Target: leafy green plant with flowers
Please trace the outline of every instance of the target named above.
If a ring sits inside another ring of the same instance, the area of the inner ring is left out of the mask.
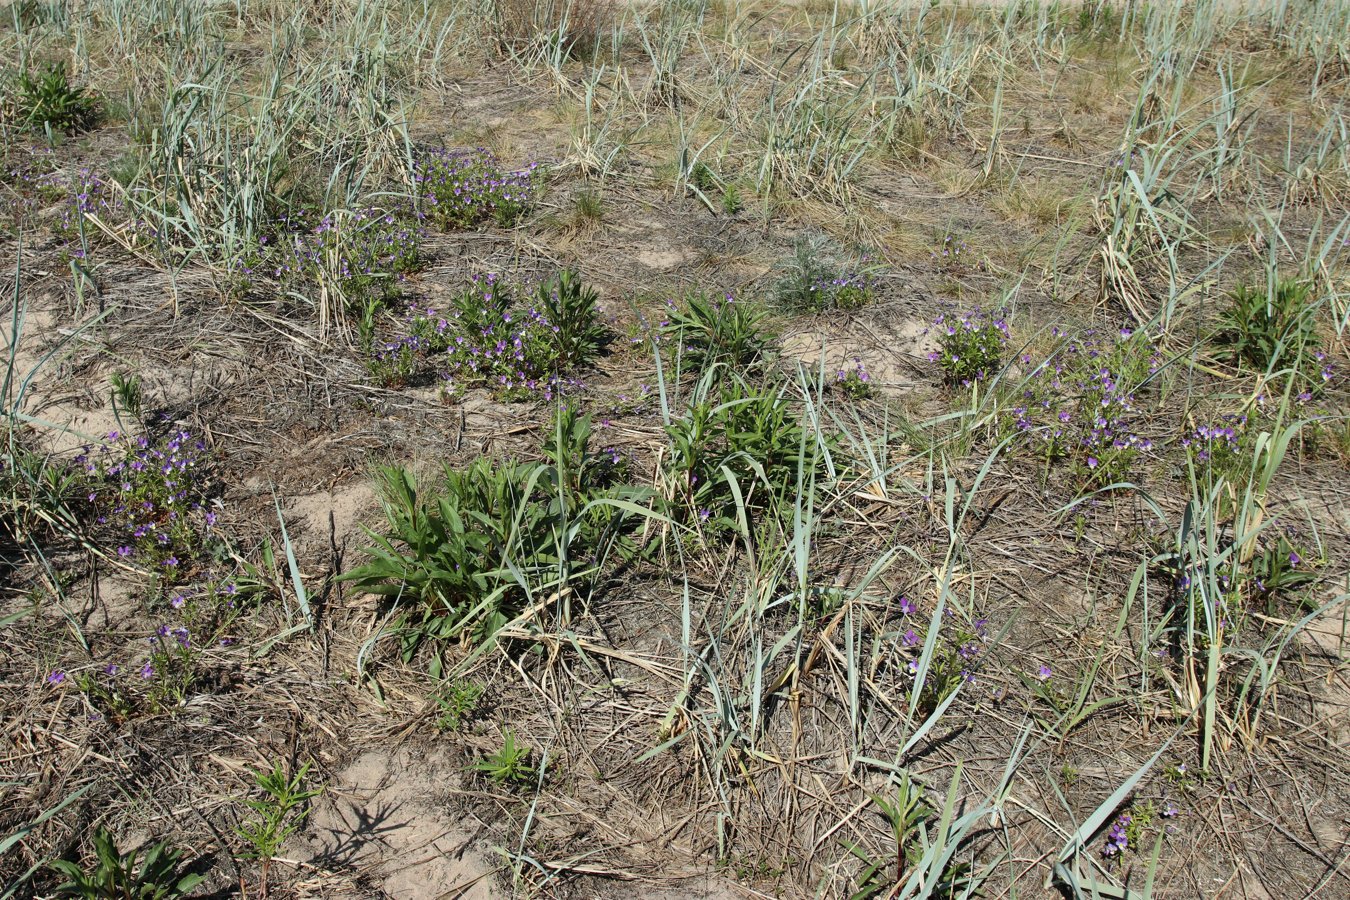
[[[218,523],[219,512],[211,498],[210,457],[204,442],[185,429],[175,428],[159,437],[144,434],[134,438],[119,432],[111,432],[100,445],[84,448],[74,461],[86,477],[88,517],[123,561],[149,569],[171,584],[187,581],[202,562],[224,550]]]
[[[944,312],[935,319],[930,330],[936,336],[937,348],[929,353],[929,360],[937,363],[948,383],[967,387],[994,375],[1000,370],[1010,335],[1009,326],[1002,315],[975,309],[960,314]]]

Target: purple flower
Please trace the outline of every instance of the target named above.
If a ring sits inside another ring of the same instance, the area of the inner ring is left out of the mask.
[[[1291,550],[1288,557],[1288,562],[1291,567],[1297,567],[1302,561],[1300,556],[1295,552]]]
[[[901,614],[906,615],[913,614],[916,610],[915,604],[908,597],[902,596],[899,600],[899,607]]]
[[[1038,668],[1036,675],[1037,680],[1044,682],[1048,680],[1052,674],[1052,670],[1050,666],[1046,664],[1041,664]]]
[[[1122,853],[1129,848],[1128,827],[1131,821],[1130,814],[1121,814],[1109,830],[1107,837],[1107,843],[1103,850],[1104,854],[1109,857]]]
[[[50,672],[46,679],[46,683],[56,686],[63,684],[67,678],[67,674],[62,670],[58,669]]]

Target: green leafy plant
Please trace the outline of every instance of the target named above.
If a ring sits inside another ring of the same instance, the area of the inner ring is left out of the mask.
[[[1243,284],[1228,295],[1228,306],[1221,311],[1215,340],[1220,346],[1220,355],[1233,363],[1248,366],[1264,374],[1277,366],[1284,366],[1305,381],[1320,381],[1312,376],[1317,369],[1319,345],[1310,283],[1299,279],[1281,278],[1275,280],[1273,289]]]
[[[951,791],[936,827],[936,839],[929,837],[929,822],[937,812],[923,800],[923,789],[913,782],[907,770],[902,774],[894,803],[874,795],[871,799],[886,820],[894,843],[894,856],[874,858],[855,843],[845,842],[846,848],[865,865],[855,880],[859,888],[850,896],[850,900],[865,900],[917,895],[903,889],[911,886],[917,877],[923,890],[921,896],[950,900],[980,896],[978,880],[972,873],[970,865],[943,851],[949,847],[953,849],[951,821],[955,797]]]
[[[938,348],[929,354],[929,360],[938,363],[948,383],[966,386],[996,374],[1000,367],[1009,336],[1008,323],[1000,316],[987,314],[977,309],[961,314],[942,314],[935,320],[933,330],[936,334]]]
[[[697,370],[715,363],[724,363],[734,369],[743,370],[753,367],[761,361],[768,347],[768,340],[762,329],[765,316],[763,312],[727,294],[724,298],[701,294],[690,294],[682,306],[671,307],[664,332],[678,341],[678,352],[682,363]]]
[[[139,848],[124,852],[119,850],[110,831],[100,826],[93,837],[96,860],[92,871],[70,860],[53,860],[49,865],[69,880],[57,888],[58,894],[96,900],[166,900],[184,896],[203,881],[203,876],[184,872],[180,870],[181,851],[170,849],[166,841],[153,844],[142,856]]]
[[[311,765],[305,762],[294,773],[287,775],[281,762],[277,762],[270,771],[253,770],[253,775],[256,787],[262,794],[261,798],[244,801],[253,815],[238,826],[235,833],[249,845],[243,857],[257,860],[261,868],[262,893],[266,897],[271,860],[284,842],[303,825],[308,815],[307,803],[324,792],[324,787],[308,788],[304,784]]]
[[[141,419],[143,402],[142,383],[139,375],[132,373],[113,372],[109,377],[109,382],[112,392],[115,413],[117,413],[120,421],[120,412],[125,412],[137,420]]]
[[[820,312],[833,309],[853,309],[869,303],[872,295],[869,276],[858,270],[867,259],[846,264],[831,252],[828,244],[822,237],[804,236],[796,239],[793,255],[779,265],[779,276],[774,286],[774,294],[779,303],[793,310],[807,312]]]
[[[737,377],[717,392],[694,403],[685,415],[666,428],[671,445],[666,468],[668,495],[678,510],[715,528],[731,526],[737,506],[760,511],[774,507],[790,490],[804,471],[814,469],[818,475],[825,470],[823,456],[816,452],[818,438],[805,430],[799,414],[782,389],[753,388]]]
[[[586,364],[599,353],[605,338],[605,330],[598,317],[598,296],[595,290],[585,285],[575,271],[564,270],[539,286],[537,298],[540,309],[552,327],[558,368],[565,369]]]
[[[446,467],[440,489],[423,490],[409,470],[395,466],[379,468],[376,475],[388,525],[388,538],[367,530],[374,543],[363,551],[370,561],[342,576],[362,589],[410,604],[414,608],[401,618],[405,658],[410,658],[424,638],[449,639],[468,632],[483,641],[519,612],[520,589],[508,566],[514,566],[525,578],[554,563],[545,505],[530,501],[543,474],[538,465],[477,460],[462,471]]]
[[[484,774],[495,783],[511,787],[525,787],[537,781],[537,770],[530,764],[531,748],[518,743],[514,732],[508,729],[503,732],[503,744],[500,750],[478,761],[471,766],[471,770]]]
[[[600,548],[618,535],[616,507],[601,500],[626,494],[616,477],[617,461],[613,452],[592,454],[590,418],[563,409],[544,448],[551,463],[498,463],[482,458],[461,471],[446,466],[440,486],[425,491],[407,469],[393,466],[376,470],[388,528],[387,537],[367,530],[374,543],[364,550],[369,561],[342,577],[364,589],[413,607],[401,617],[404,659],[410,659],[424,639],[450,639],[468,635],[478,642],[487,640],[519,613],[529,590],[544,583],[555,588],[596,568]],[[579,571],[573,564],[578,560],[586,561]]]
[[[482,686],[470,681],[454,680],[445,684],[432,695],[439,709],[435,728],[441,731],[456,731],[472,717],[484,693]]]
[[[16,112],[19,124],[23,127],[41,130],[79,131],[93,126],[97,116],[97,104],[84,90],[71,84],[65,64],[54,62],[37,76],[30,68],[21,72],[17,80]]]
[[[733,183],[728,183],[725,187],[722,193],[722,205],[724,213],[729,216],[733,216],[739,213],[743,207],[743,203],[739,189]]]

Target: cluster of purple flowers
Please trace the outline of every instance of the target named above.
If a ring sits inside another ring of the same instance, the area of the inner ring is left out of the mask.
[[[862,307],[872,300],[872,281],[866,273],[860,274],[843,274],[821,279],[808,286],[808,290],[814,298],[810,305],[817,309],[853,309]]]
[[[1103,852],[1105,856],[1112,857],[1124,852],[1130,847],[1129,830],[1133,818],[1127,813],[1122,813],[1114,822],[1108,832],[1105,846]]]
[[[1033,367],[1019,403],[1008,411],[1011,428],[1022,444],[1032,446],[1049,462],[1070,457],[1088,483],[1108,483],[1127,474],[1137,454],[1154,450],[1153,439],[1140,433],[1134,419],[1136,403],[1135,386],[1162,363],[1159,353],[1150,345],[1141,349],[1134,333],[1124,328],[1112,335],[1091,328],[1074,337],[1056,326],[1051,335],[1061,342],[1043,361]],[[1034,365],[1029,353],[1020,360],[1024,366]]]
[[[536,398],[549,401],[580,384],[560,370],[556,336],[559,330],[538,307],[513,307],[511,290],[494,274],[474,277],[472,285],[443,312],[428,306],[414,306],[405,321],[404,333],[376,348],[369,363],[373,373],[389,382],[405,381],[425,365],[436,367],[452,393],[471,386],[486,386],[511,399]]]
[[[418,264],[423,229],[403,211],[379,209],[371,207],[345,213],[329,212],[321,216],[298,214],[280,218],[267,233],[260,236],[254,252],[231,262],[230,273],[236,291],[247,291],[259,278],[272,280],[293,291],[302,292],[318,284],[328,284],[343,296],[349,309],[360,310],[371,304],[387,302]]]
[[[509,224],[519,217],[533,201],[535,173],[539,164],[532,163],[524,169],[515,171],[503,169],[494,154],[483,148],[473,149],[441,149],[423,152],[415,163],[414,177],[425,215],[443,229],[474,228],[491,219],[503,225]]]
[[[1010,336],[1010,330],[1005,318],[999,314],[989,314],[977,308],[961,314],[942,313],[935,319],[929,333],[935,333],[938,347],[928,354],[928,359],[939,364],[950,383],[968,386],[993,374],[999,367]]]
[[[930,256],[941,268],[952,271],[962,268],[969,264],[971,253],[969,246],[965,241],[948,234],[939,247],[930,252]]]
[[[405,317],[403,329],[398,335],[371,348],[367,366],[372,375],[387,386],[398,386],[406,383],[422,369],[422,363],[432,355],[446,350],[454,337],[450,321],[432,306],[410,305]]]
[[[1196,462],[1222,466],[1230,462],[1238,452],[1247,421],[1246,415],[1225,416],[1223,424],[1201,425],[1196,427],[1193,432],[1183,437],[1180,443]]]
[[[87,167],[82,167],[72,174],[52,173],[38,177],[38,185],[43,195],[62,200],[61,217],[57,230],[62,235],[73,237],[78,234],[80,221],[87,216],[95,216],[106,223],[117,224],[129,218],[124,201],[96,171]]]
[[[859,357],[854,357],[851,366],[847,365],[837,371],[836,384],[848,397],[857,400],[864,399],[871,395],[872,390],[871,377],[864,364]]]
[[[962,683],[972,685],[977,682],[977,672],[986,654],[989,620],[980,616],[967,627],[955,624],[955,614],[951,608],[947,608],[944,615],[950,621],[950,628],[943,628],[924,689],[931,702],[939,701]],[[926,639],[921,624],[918,628],[908,620],[917,613],[917,605],[905,595],[898,599],[898,608],[905,621],[898,640],[900,646],[917,652]],[[915,655],[907,662],[907,672],[912,675],[917,674],[920,660]]]
[[[163,711],[181,704],[198,676],[198,664],[206,644],[230,646],[232,639],[219,637],[224,627],[238,614],[235,605],[237,586],[231,581],[179,592],[171,599],[171,607],[182,616],[182,622],[161,624],[146,638],[147,651],[144,655],[133,652],[129,663],[108,662],[76,675],[73,681],[97,712],[94,717],[122,721],[145,709]],[[53,687],[64,686],[70,678],[65,670],[59,669],[50,672],[45,681]]]
[[[6,179],[14,188],[0,203],[17,227],[34,221],[34,216],[45,206],[54,206],[58,216],[52,223],[53,232],[69,242],[63,251],[76,258],[84,258],[87,240],[101,233],[95,227],[85,227],[86,217],[93,217],[109,227],[152,235],[153,231],[133,218],[121,193],[95,169],[86,166],[72,171],[57,170],[50,158],[39,158],[33,163],[8,170]]]
[[[208,543],[216,539],[217,512],[206,508],[206,486],[202,475],[207,452],[203,442],[180,428],[155,441],[144,435],[134,439],[112,431],[98,447],[85,447],[75,460],[89,478],[87,498],[98,524],[112,528],[119,557],[159,569],[170,580],[179,580],[182,569]]]

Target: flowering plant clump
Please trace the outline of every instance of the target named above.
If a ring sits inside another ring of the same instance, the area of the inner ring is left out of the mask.
[[[409,274],[418,267],[422,229],[403,211],[372,208],[328,212],[321,216],[316,213],[301,213],[278,220],[270,231],[258,238],[257,248],[232,263],[229,271],[234,292],[241,295],[262,278],[278,283],[285,291],[302,294],[319,287],[339,295],[350,312],[388,303]]]
[[[816,299],[809,305],[816,309],[855,309],[866,305],[872,300],[873,294],[871,278],[865,273],[860,274],[839,274],[819,279],[810,285],[809,290]]]
[[[381,342],[375,340],[373,315],[362,321],[362,340],[368,351],[367,368],[378,381],[387,386],[399,386],[407,383],[424,370],[426,361],[434,354],[444,352],[449,346],[453,338],[450,320],[433,307],[414,304],[409,306],[404,318],[402,333],[390,340]]]
[[[944,624],[937,638],[928,671],[918,699],[920,710],[925,715],[930,713],[963,684],[974,685],[981,667],[987,657],[989,620],[981,616],[968,624],[958,623],[952,610],[947,607]],[[917,606],[911,599],[902,596],[898,602],[902,620],[898,643],[908,658],[905,671],[911,676],[916,676],[920,667],[920,655],[927,640],[928,625],[917,613]]]
[[[1084,486],[1109,484],[1126,477],[1139,453],[1153,451],[1154,440],[1139,432],[1135,419],[1137,389],[1161,364],[1161,357],[1148,338],[1124,328],[1113,334],[1091,328],[1072,336],[1057,327],[1051,333],[1058,342],[1040,363],[1034,363],[1030,353],[1021,358],[1022,365],[1034,366],[1015,405],[1008,410],[1007,419],[1015,438],[1012,447],[1032,448],[1048,464],[1068,459]]]
[[[504,226],[514,223],[530,205],[534,198],[537,163],[532,163],[523,170],[514,171],[503,169],[494,154],[483,148],[468,150],[439,149],[423,152],[415,164],[414,175],[425,216],[442,228],[461,229],[477,227],[490,220]]]
[[[955,272],[972,265],[978,266],[978,262],[973,262],[973,256],[967,242],[948,233],[944,238],[941,245],[930,252],[930,256],[939,267],[948,272]]]
[[[1188,463],[1204,482],[1212,486],[1220,479],[1231,483],[1245,479],[1246,469],[1252,464],[1251,449],[1252,435],[1248,428],[1248,415],[1239,413],[1223,415],[1215,422],[1199,425],[1183,436],[1179,442],[1186,452]]]
[[[551,302],[558,294],[557,281],[534,295],[534,303],[516,302],[512,289],[493,274],[475,277],[470,287],[454,298],[445,311],[428,306],[414,306],[403,323],[402,333],[373,350],[368,365],[373,375],[388,383],[400,383],[429,368],[437,369],[452,394],[470,386],[486,386],[511,399],[551,399],[578,383],[566,373],[587,360],[600,338],[601,329],[594,304],[567,306]]]
[[[871,377],[862,361],[856,357],[852,360],[852,364],[838,370],[836,378],[836,386],[850,399],[857,401],[869,398],[873,395],[874,389],[871,383]]]
[[[40,176],[38,182],[40,193],[43,197],[61,202],[60,218],[54,228],[57,234],[72,240],[80,235],[84,218],[93,215],[108,224],[119,224],[130,218],[122,198],[97,171],[83,166],[72,174],[54,173]]]
[[[1171,800],[1150,800],[1131,804],[1128,809],[1120,813],[1107,831],[1102,853],[1109,859],[1122,857],[1126,852],[1137,849],[1146,843],[1145,839],[1151,830],[1155,833],[1160,819],[1163,820],[1164,833],[1170,833],[1174,826],[1168,823],[1180,814],[1180,808]]]
[[[235,579],[215,579],[169,590],[168,610],[174,620],[162,622],[141,644],[141,651],[132,650],[79,672],[69,673],[60,669],[48,676],[47,682],[54,686],[72,684],[79,689],[98,717],[115,725],[142,714],[167,712],[182,705],[201,680],[203,663],[210,651],[231,646],[230,628],[242,611],[247,585],[242,588]]]
[[[128,237],[153,235],[152,231],[133,219],[121,192],[95,169],[85,166],[72,171],[58,170],[50,157],[40,157],[25,165],[9,169],[2,179],[12,188],[0,202],[0,210],[5,210],[16,229],[38,225],[37,213],[43,208],[54,209],[55,215],[48,223],[57,237],[69,242],[62,251],[76,258],[83,258],[90,242],[102,234],[98,228],[88,224],[86,220],[92,218]]]
[[[101,445],[84,448],[76,459],[88,478],[88,499],[97,525],[108,527],[120,558],[156,570],[169,582],[182,581],[193,563],[209,553],[221,540],[217,530],[217,511],[209,508],[205,443],[179,428],[156,441],[145,435],[134,439],[112,431]]]
[[[817,313],[832,309],[853,309],[869,303],[873,297],[872,274],[879,270],[871,255],[847,253],[835,247],[824,237],[816,235],[799,235],[794,244],[794,254],[777,265],[779,274],[773,288],[777,300],[784,305],[804,312]]]
[[[938,349],[929,353],[929,360],[938,363],[949,383],[968,386],[993,374],[1000,368],[1009,337],[1009,328],[1006,321],[1000,314],[990,314],[977,309],[959,315],[943,313],[936,318],[931,329],[937,336]]]

